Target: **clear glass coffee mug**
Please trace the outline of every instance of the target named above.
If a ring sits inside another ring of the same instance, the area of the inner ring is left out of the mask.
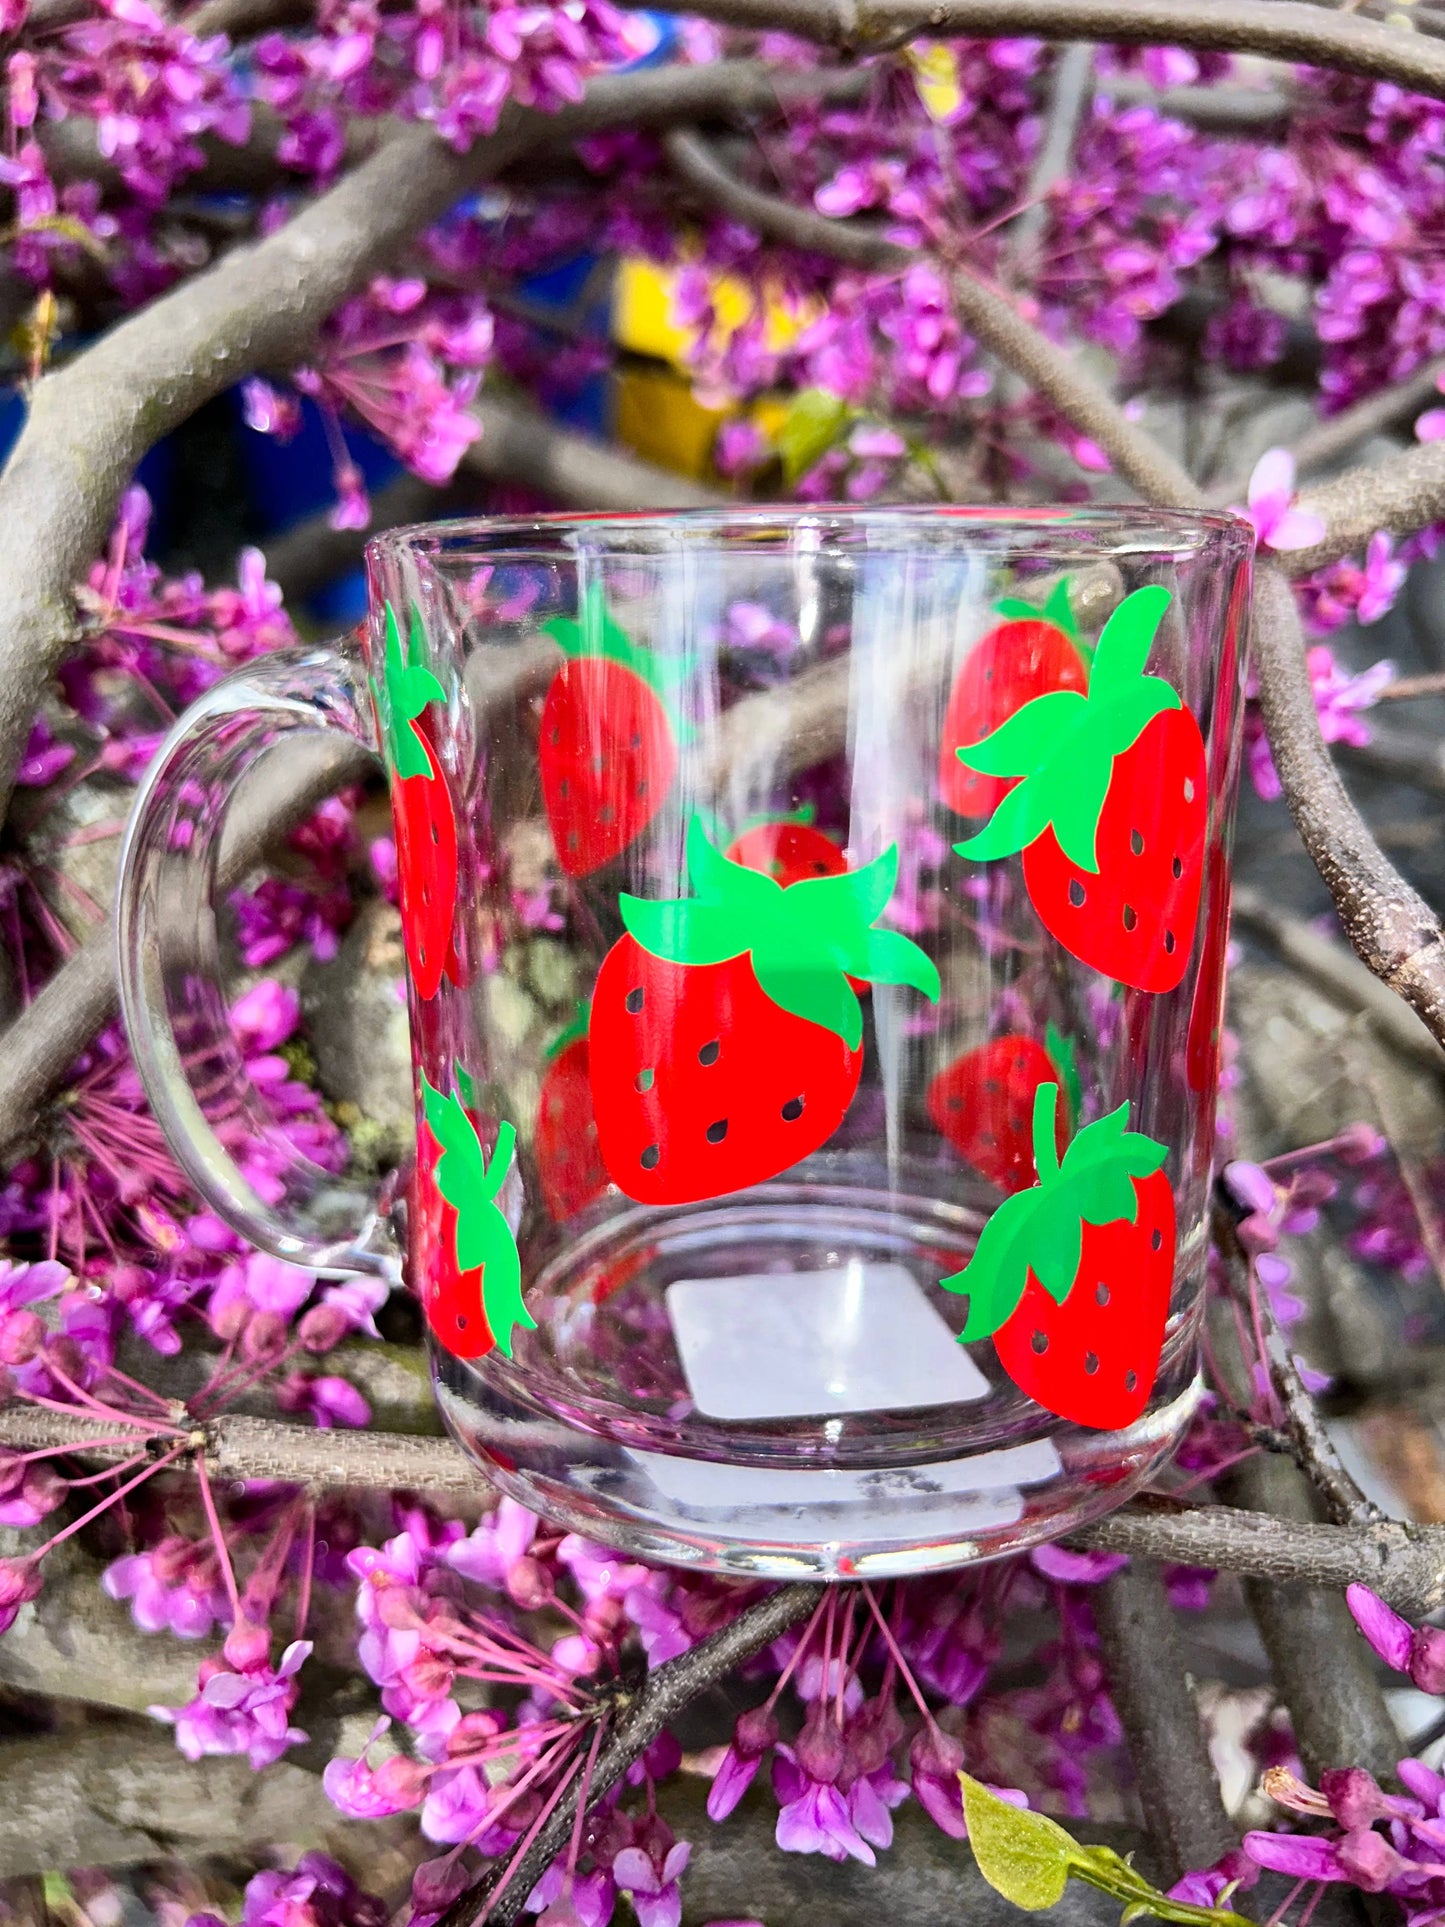
[[[683,514],[489,520],[404,530],[372,541],[366,660],[333,646],[267,658],[219,684],[177,725],[142,787],[125,846],[119,904],[122,999],[138,1067],[177,1156],[209,1203],[257,1247],[325,1272],[408,1276],[425,1307],[444,1422],[498,1486],[562,1525],[645,1556],[750,1575],[880,1576],[996,1556],[1064,1532],[1120,1503],[1167,1460],[1194,1410],[1252,535],[1239,518],[1130,509],[758,509]],[[418,1153],[406,1202],[388,1214],[289,1152],[285,1198],[255,1196],[226,1148],[267,1121],[226,1026],[214,887],[227,796],[283,732],[345,730],[386,757],[395,819],[417,1096]]]

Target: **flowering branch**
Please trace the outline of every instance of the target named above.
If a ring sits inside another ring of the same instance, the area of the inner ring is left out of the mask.
[[[1023,317],[1004,294],[967,270],[953,270],[950,279],[958,318],[984,346],[1052,403],[1076,428],[1102,446],[1120,474],[1153,500],[1177,506],[1196,506],[1202,497],[1192,480],[1146,433],[1138,429],[1082,367]],[[867,268],[899,269],[919,257],[874,231],[824,216],[751,188],[727,172],[697,135],[678,129],[666,138],[667,153],[675,169],[700,195],[765,236]]]
[[[1372,535],[1381,530],[1397,537],[1425,528],[1445,515],[1445,444],[1432,442],[1408,449],[1377,464],[1354,468],[1338,477],[1301,492],[1298,503],[1300,510],[1321,517],[1327,533],[1320,543],[1288,553],[1287,564],[1291,576],[1304,576],[1340,557],[1363,549]]]
[[[76,630],[72,591],[104,544],[122,490],[145,450],[207,401],[254,368],[291,365],[304,357],[323,321],[423,228],[525,153],[622,125],[647,126],[774,105],[781,93],[815,94],[829,83],[827,72],[775,72],[760,63],[721,61],[708,66],[651,70],[594,79],[581,103],[550,114],[509,106],[495,134],[458,155],[424,127],[408,128],[286,226],[257,245],[229,253],[215,267],[154,302],[34,389],[27,423],[0,479],[0,602],[8,616],[0,640],[0,796],[7,796],[42,689]]]
[[[512,1927],[523,1912],[531,1889],[572,1836],[580,1805],[585,1810],[605,1795],[689,1703],[814,1610],[827,1591],[819,1584],[801,1583],[787,1586],[763,1598],[709,1638],[652,1671],[638,1697],[599,1756],[585,1785],[562,1801],[515,1866],[507,1871],[507,1888],[494,1905],[487,1904],[503,1872],[488,1877],[457,1898],[437,1927],[469,1927],[484,1916],[495,1927]]]

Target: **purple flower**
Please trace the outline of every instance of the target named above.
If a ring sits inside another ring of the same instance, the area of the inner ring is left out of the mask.
[[[1372,536],[1367,547],[1362,583],[1356,609],[1356,619],[1364,626],[1379,620],[1391,609],[1408,573],[1407,564],[1394,558],[1392,538],[1383,530]],[[1394,664],[1380,664],[1367,674],[1377,676],[1381,669],[1388,669],[1393,678]]]
[[[834,1780],[815,1779],[803,1768],[793,1747],[778,1746],[772,1768],[773,1789],[781,1805],[775,1833],[777,1846],[785,1852],[820,1853],[839,1863],[852,1856],[870,1867],[876,1865],[875,1853],[854,1823],[847,1800]]]
[[[725,1819],[734,1811],[754,1779],[763,1756],[778,1740],[778,1726],[775,1716],[766,1708],[753,1708],[741,1715],[737,1721],[732,1742],[724,1754],[710,1787],[707,1800],[707,1814],[715,1822]]]
[[[1294,507],[1294,462],[1287,450],[1275,447],[1261,456],[1250,477],[1247,494],[1248,506],[1242,511],[1254,525],[1259,543],[1279,551],[1308,548],[1323,539],[1325,528],[1321,518]]]
[[[267,1663],[237,1671],[222,1661],[206,1660],[200,1668],[198,1696],[184,1708],[150,1707],[153,1716],[173,1725],[179,1750],[192,1762],[208,1755],[246,1754],[255,1772],[275,1763],[290,1746],[304,1742],[308,1735],[288,1723],[299,1690],[295,1676],[313,1648],[310,1641],[295,1641],[284,1650],[279,1667],[273,1671]]]
[[[675,1841],[667,1824],[654,1817],[639,1827],[637,1843],[622,1849],[616,1856],[610,1872],[617,1888],[629,1894],[641,1927],[680,1927],[681,1899],[678,1882],[690,1859],[691,1847],[687,1841]]]
[[[129,1601],[132,1619],[145,1632],[167,1631],[182,1639],[202,1639],[229,1616],[229,1605],[213,1549],[207,1544],[196,1544],[172,1534],[148,1552],[124,1556],[110,1563],[102,1574],[102,1587],[112,1599]]]

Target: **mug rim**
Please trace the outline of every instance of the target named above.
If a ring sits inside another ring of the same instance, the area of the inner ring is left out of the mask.
[[[645,526],[680,537],[714,535],[718,543],[774,527],[781,533],[809,526],[924,532],[943,523],[1016,537],[1013,546],[1026,544],[1032,535],[1045,550],[1051,537],[1072,532],[1099,541],[1101,558],[1109,553],[1109,535],[1133,552],[1179,553],[1183,538],[1194,537],[1201,548],[1214,541],[1252,551],[1256,538],[1251,520],[1229,508],[1178,508],[1126,503],[1033,505],[722,503],[715,506],[657,509],[568,511],[441,518],[399,526],[370,536],[363,549],[368,566],[407,557],[435,557],[470,546],[480,549],[492,543],[517,558],[519,542],[532,535],[551,555],[563,548],[569,530],[596,536],[613,525],[633,539]]]

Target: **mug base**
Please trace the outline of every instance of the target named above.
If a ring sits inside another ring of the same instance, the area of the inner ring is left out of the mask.
[[[1086,1434],[1069,1425],[1017,1447],[879,1472],[852,1473],[836,1468],[782,1471],[624,1451],[606,1473],[586,1449],[559,1460],[555,1439],[535,1438],[531,1455],[517,1413],[487,1412],[438,1383],[439,1408],[450,1433],[501,1492],[543,1516],[552,1525],[638,1558],[749,1580],[864,1580],[944,1570],[998,1559],[1068,1535],[1120,1506],[1148,1483],[1175,1451],[1197,1407],[1203,1382],[1196,1376],[1169,1405],[1154,1408],[1128,1431]]]

